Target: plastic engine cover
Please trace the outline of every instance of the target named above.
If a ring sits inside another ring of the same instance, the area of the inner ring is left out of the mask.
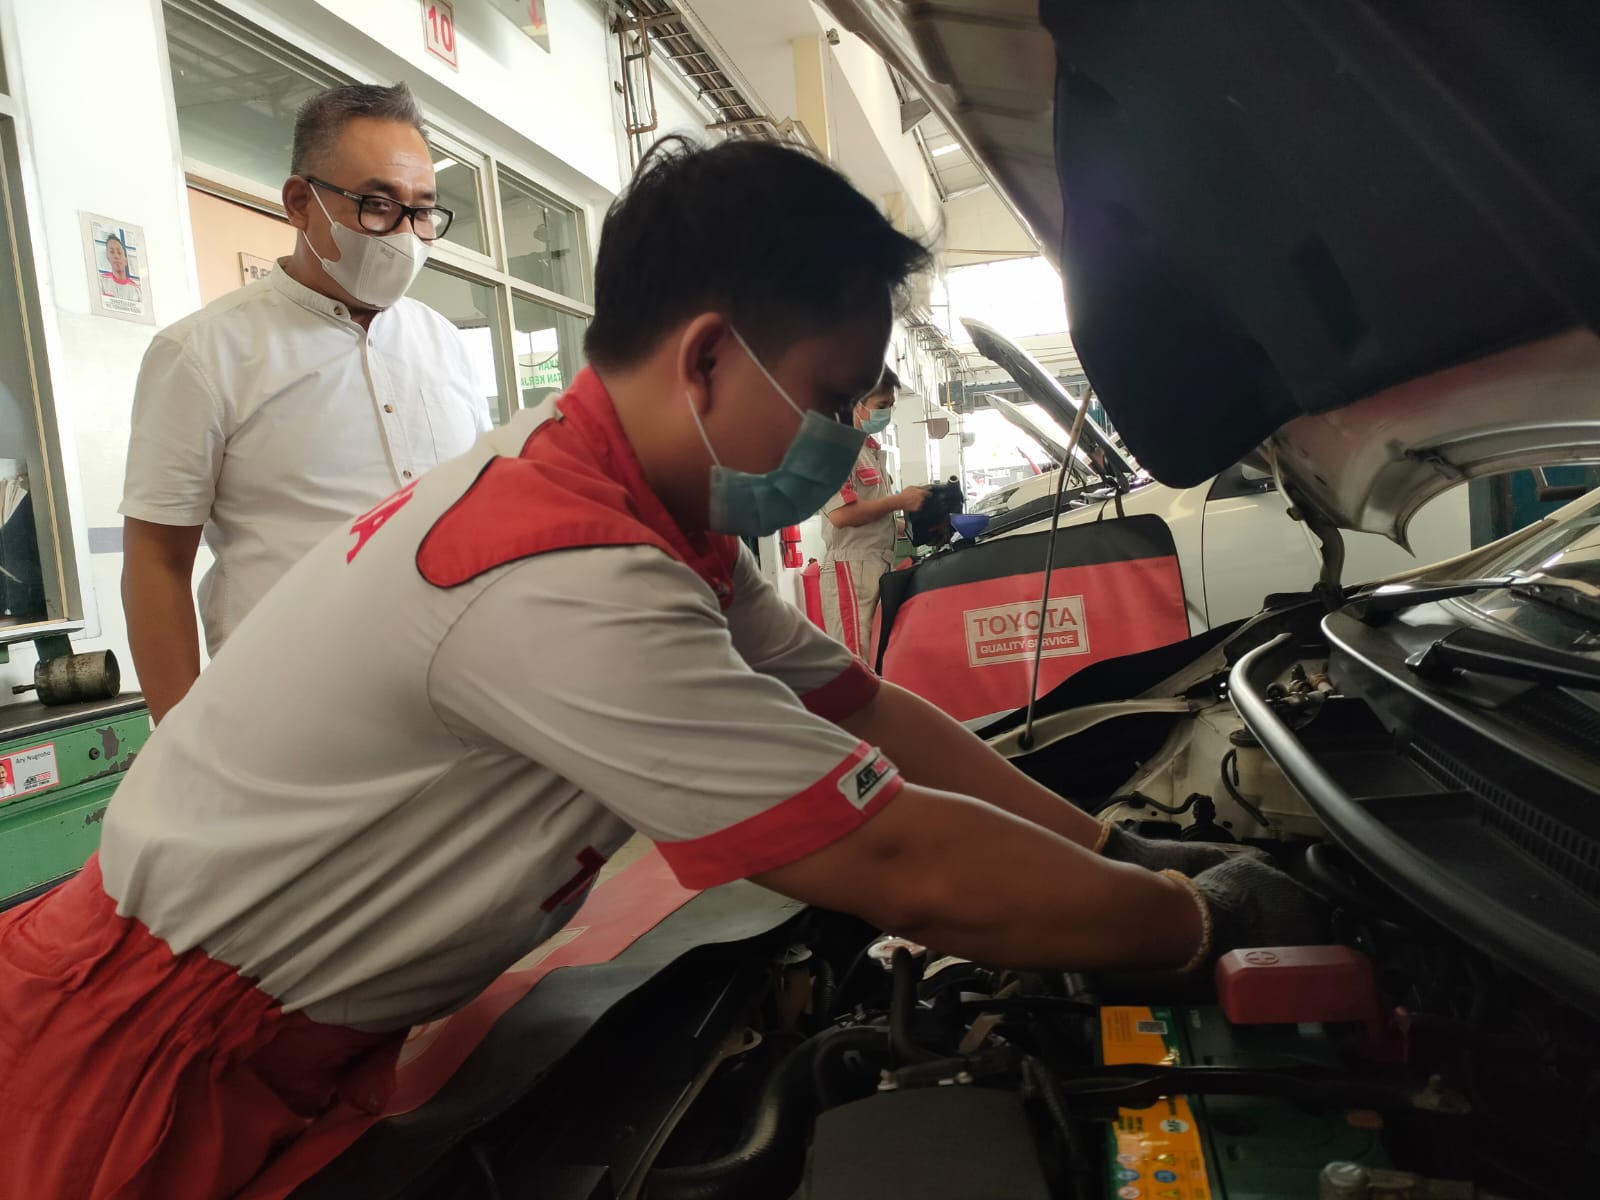
[[[800,1200],[882,1200],[889,1196],[920,1200],[1049,1200],[1050,1192],[1039,1158],[1034,1129],[1020,1097],[1011,1092],[968,1086],[951,1086],[884,1093],[830,1110],[819,1118]]]

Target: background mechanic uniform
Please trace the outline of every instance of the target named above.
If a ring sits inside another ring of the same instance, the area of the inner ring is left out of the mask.
[[[878,602],[880,578],[892,568],[897,516],[892,512],[863,526],[835,527],[826,515],[853,502],[884,499],[897,491],[884,463],[887,457],[875,438],[867,437],[850,477],[822,510],[822,532],[825,551],[819,580],[826,631],[856,656],[866,659],[870,646],[872,619]]]
[[[794,862],[858,828],[902,787],[894,766],[836,724],[874,697],[878,680],[775,593],[733,537],[684,535],[649,488],[598,376],[585,370],[567,396],[529,411],[321,542],[260,602],[141,754],[106,815],[102,850],[73,881],[0,917],[0,1197],[105,1197],[127,1193],[176,1200],[231,1194],[338,1095],[371,1110],[382,1103],[405,1028],[457,1010],[573,915],[604,859],[636,829],[650,835],[685,886],[705,888]]]

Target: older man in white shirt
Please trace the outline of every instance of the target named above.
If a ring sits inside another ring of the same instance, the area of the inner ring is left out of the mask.
[[[415,100],[403,85],[334,87],[307,102],[298,115],[284,207],[300,238],[273,275],[216,301],[157,335],[146,354],[136,390],[122,513],[125,518],[123,596],[133,656],[152,714],[158,720],[185,695],[201,669],[190,583],[201,532],[216,557],[199,590],[199,613],[211,655],[279,577],[334,526],[371,506],[438,463],[464,452],[490,422],[455,327],[419,301],[403,298],[452,215],[438,206],[434,168]]]

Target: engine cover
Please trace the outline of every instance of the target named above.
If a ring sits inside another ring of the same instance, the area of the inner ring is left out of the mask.
[[[950,1086],[887,1092],[827,1111],[819,1118],[800,1200],[881,1200],[885,1197],[914,1197],[918,1200],[1050,1200],[1049,1186],[1038,1156],[1034,1129],[1021,1098],[1011,1092],[968,1086]]]

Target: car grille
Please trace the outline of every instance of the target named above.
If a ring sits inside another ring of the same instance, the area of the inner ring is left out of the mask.
[[[1436,748],[1412,742],[1408,751],[1419,766],[1446,785],[1472,793],[1483,802],[1483,822],[1507,842],[1592,900],[1600,901],[1600,841],[1553,817],[1491,781],[1447,753]]]
[[[1503,707],[1499,713],[1510,724],[1539,738],[1551,740],[1593,765],[1600,765],[1600,711],[1561,691],[1536,687]]]

